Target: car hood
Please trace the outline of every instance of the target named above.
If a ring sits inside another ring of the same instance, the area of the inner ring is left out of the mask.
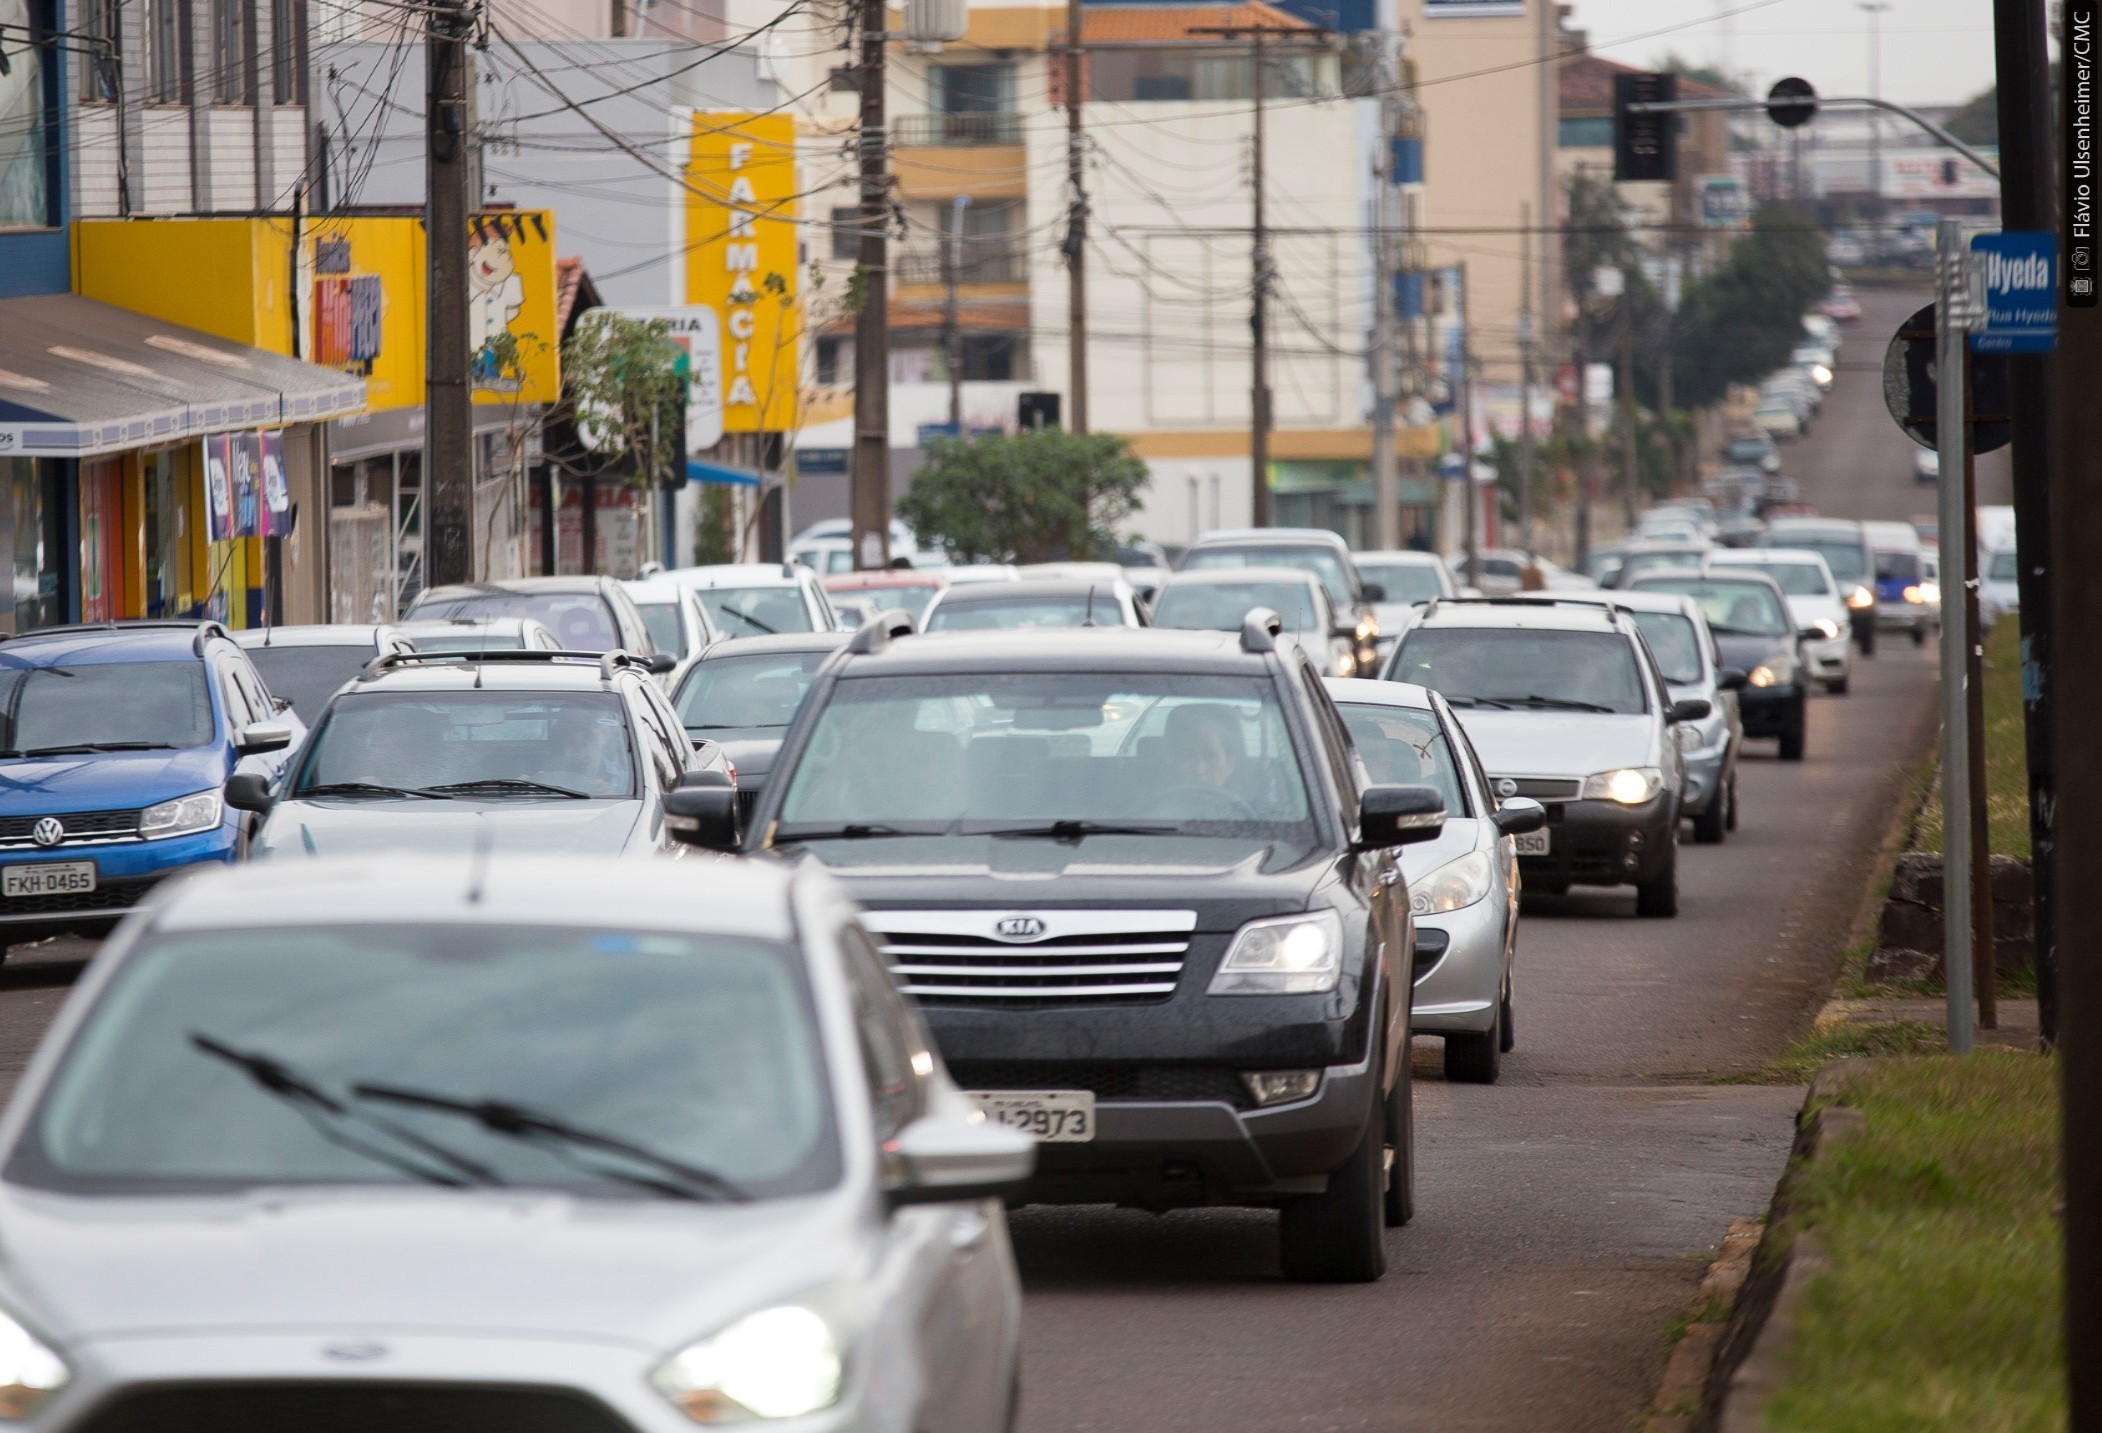
[[[696,739],[716,739],[726,758],[736,770],[740,789],[751,791],[758,789],[779,752],[786,728],[764,733],[753,731],[727,731],[715,736],[705,732],[695,733]]]
[[[827,1281],[854,1264],[854,1227],[838,1197],[771,1201],[735,1206],[485,1191],[263,1189],[238,1196],[152,1199],[66,1197],[15,1187],[0,1200],[7,1236],[0,1274],[11,1304],[61,1343],[236,1331],[271,1334],[415,1331],[568,1337],[669,1351],[745,1313]]]
[[[1607,714],[1548,711],[1506,712],[1475,709],[1457,713],[1486,770],[1493,775],[1582,776],[1626,767],[1652,765],[1658,760],[1653,741],[1655,717],[1643,714]]]
[[[252,846],[253,856],[329,856],[386,852],[463,853],[484,847],[505,852],[624,854],[649,834],[642,820],[645,805],[638,800],[506,799],[483,800],[371,799],[321,799],[278,802]]]
[[[1304,847],[1264,840],[1179,836],[1092,836],[1076,841],[974,837],[913,837],[803,843],[789,849],[788,859],[817,859],[849,886],[856,901],[870,909],[1196,909],[1200,931],[1232,930],[1251,918],[1308,910],[1315,888],[1335,874],[1338,859]]]
[[[0,812],[30,814],[140,807],[222,785],[232,767],[226,752],[215,743],[200,747],[132,752],[91,753],[0,761]]]

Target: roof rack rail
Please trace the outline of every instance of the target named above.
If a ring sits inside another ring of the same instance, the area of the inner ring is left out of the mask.
[[[1276,651],[1276,638],[1283,632],[1283,623],[1278,613],[1268,608],[1258,607],[1250,610],[1245,616],[1240,631],[1240,647],[1244,652],[1264,653]]]
[[[908,611],[899,608],[880,611],[857,628],[847,644],[846,651],[856,655],[867,655],[883,650],[895,638],[913,635],[917,632],[916,621]]]
[[[506,662],[526,663],[562,661],[598,663],[602,676],[610,678],[613,668],[609,660],[618,656],[637,665],[647,665],[620,649],[606,653],[566,649],[529,649],[503,648],[484,650],[424,651],[381,653],[366,664],[357,680],[366,681],[393,670],[422,665],[457,664],[461,665]]]
[[[16,638],[68,633],[109,632],[132,630],[155,630],[188,631],[194,633],[193,652],[201,656],[206,642],[215,638],[231,639],[230,633],[223,623],[215,619],[148,618],[132,618],[56,625],[31,629],[17,634],[0,634],[0,640],[6,640],[10,635]]]
[[[1611,590],[1601,589],[1609,600],[1601,602],[1597,596],[1565,594],[1537,591],[1495,596],[1443,596],[1431,598],[1425,605],[1425,617],[1433,616],[1444,606],[1479,606],[1534,607],[1564,605],[1594,611],[1606,611],[1617,623],[1623,610],[1612,598]]]

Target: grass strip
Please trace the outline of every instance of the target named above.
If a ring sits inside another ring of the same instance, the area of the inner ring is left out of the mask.
[[[1822,1067],[1836,1060],[1869,1056],[1904,1055],[1943,1051],[1946,1047],[1945,1031],[1938,1025],[1917,1021],[1901,1020],[1885,1022],[1841,1021],[1814,1027],[1756,1073],[1721,1077],[1716,1084],[1807,1085]]]
[[[1985,640],[1982,683],[1986,755],[1986,781],[1989,845],[1991,853],[2029,858],[2028,795],[2019,624],[2012,614],[1995,624]],[[1942,811],[1938,792],[1922,807],[1914,849],[1936,853],[1942,850]]]
[[[2049,1059],[2015,1053],[1890,1058],[1854,1073],[1842,1099],[1865,1113],[1866,1127],[1821,1149],[1802,1171],[1787,1224],[1816,1231],[1830,1268],[1807,1289],[1782,1386],[1766,1410],[1764,1426],[1779,1433],[2054,1433],[2064,1427],[2059,1230],[2051,1211],[2058,1191],[2056,1067]]]

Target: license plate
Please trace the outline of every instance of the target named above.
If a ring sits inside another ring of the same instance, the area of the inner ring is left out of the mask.
[[[1534,832],[1519,834],[1514,837],[1516,854],[1523,856],[1547,856],[1551,850],[1551,835],[1546,829]]]
[[[0,893],[9,898],[90,892],[97,889],[97,869],[93,860],[6,866],[0,869]]]
[[[1095,1138],[1095,1094],[1084,1091],[974,1091],[969,1093],[990,1119],[1046,1143],[1090,1142]]]

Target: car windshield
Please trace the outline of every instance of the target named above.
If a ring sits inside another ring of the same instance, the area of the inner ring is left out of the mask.
[[[1666,612],[1636,612],[1630,614],[1647,641],[1660,670],[1668,683],[1683,684],[1699,682],[1702,671],[1698,634],[1691,620],[1681,614]]]
[[[1314,544],[1279,544],[1238,546],[1198,547],[1187,553],[1182,564],[1182,570],[1204,570],[1245,567],[1288,567],[1311,572],[1322,582],[1332,604],[1340,608],[1353,605],[1356,600],[1348,572],[1335,552],[1327,547]]]
[[[1274,687],[1267,679],[1219,676],[1059,672],[868,678],[839,682],[833,689],[797,759],[780,814],[780,839],[827,829],[874,825],[914,834],[972,835],[1019,828],[1051,834],[1052,823],[1111,823],[1144,828],[1144,834],[1251,835],[1308,842],[1311,836],[1309,795]]]
[[[783,729],[791,723],[811,685],[815,671],[832,653],[831,649],[713,657],[696,662],[674,695],[674,706],[688,730]]]
[[[1266,608],[1277,613],[1287,631],[1301,632],[1314,631],[1319,624],[1310,587],[1303,582],[1169,583],[1158,598],[1152,613],[1154,625],[1167,628],[1239,631],[1250,609]]]
[[[1432,786],[1442,794],[1448,814],[1464,815],[1469,812],[1450,747],[1434,712],[1378,704],[1339,703],[1339,712],[1372,781],[1378,784],[1420,784]]]
[[[297,798],[360,787],[411,791],[439,790],[461,795],[522,796],[571,794],[618,799],[634,796],[635,769],[623,703],[619,695],[594,691],[553,693],[487,691],[362,693],[332,708],[307,748],[292,794]]]
[[[204,745],[212,739],[214,720],[202,662],[187,659],[182,661],[116,663],[0,668],[0,748],[13,751],[105,744],[157,748],[186,748]]]
[[[1918,582],[1920,575],[1920,560],[1916,553],[1901,551],[1884,551],[1875,554],[1876,574],[1879,579]]]
[[[1623,584],[1634,577],[1646,572],[1671,569],[1698,568],[1702,558],[1702,552],[1679,550],[1633,552],[1625,556],[1618,577]]]
[[[1786,541],[1776,540],[1773,545],[1805,548],[1817,552],[1825,561],[1834,578],[1841,583],[1860,582],[1868,576],[1867,556],[1859,540],[1847,537],[1817,538],[1786,534]]]
[[[2007,582],[2017,581],[2019,576],[2018,553],[2010,549],[1992,553],[1987,572],[1987,578],[1992,581]]]
[[[676,602],[638,602],[637,606],[645,627],[658,651],[683,657],[688,654],[686,640],[681,626],[679,606]]]
[[[614,616],[606,601],[594,593],[523,593],[495,590],[436,599],[422,598],[412,607],[409,618],[423,620],[460,618],[531,617],[548,627],[564,650],[606,652],[622,646]]]
[[[696,589],[696,594],[715,626],[726,635],[732,637],[815,631],[811,616],[799,585],[772,585],[759,587]]]
[[[360,1093],[374,1086],[515,1106],[715,1176],[754,1198],[809,1192],[837,1182],[840,1158],[812,1005],[795,948],[755,939],[633,929],[356,924],[149,934],[98,1000],[38,1107],[6,1173],[11,1180],[78,1193],[212,1192],[264,1185],[404,1184],[432,1177],[635,1196],[640,1178],[665,1178],[664,1165],[556,1139],[504,1137],[471,1118]],[[262,1068],[237,1059],[275,1062],[340,1112],[270,1089]]]
[[[1770,563],[1746,563],[1746,567],[1771,577],[1787,596],[1829,596],[1833,593],[1824,571],[1814,564],[1803,562],[1774,562]]]
[[[428,633],[412,634],[412,642],[417,652],[436,653],[479,651],[519,650],[527,646],[524,627],[483,625],[463,625],[458,628]]]
[[[1719,576],[1705,579],[1658,578],[1642,584],[1642,590],[1675,593],[1693,597],[1701,607],[1712,629],[1721,635],[1785,636],[1795,630],[1779,597],[1764,583],[1732,580]]]
[[[926,632],[1123,625],[1123,614],[1114,591],[1098,590],[1065,596],[974,600],[952,603],[945,601],[935,605],[925,625]]]
[[[319,714],[338,687],[356,677],[377,652],[377,647],[364,643],[301,646],[276,644],[246,649],[246,655],[261,674],[271,694],[289,699],[295,711],[309,722]]]
[[[1733,462],[1757,462],[1770,451],[1770,445],[1764,441],[1749,439],[1739,439],[1731,442],[1727,450],[1727,458]]]
[[[1455,706],[1638,713],[1647,710],[1642,679],[1629,640],[1615,633],[1462,627],[1416,630],[1403,641],[1389,675],[1392,679],[1420,684],[1443,693]]]
[[[1358,565],[1362,579],[1384,587],[1384,603],[1412,604],[1443,595],[1447,589],[1441,581],[1438,568],[1431,563],[1381,563],[1360,561]]]

